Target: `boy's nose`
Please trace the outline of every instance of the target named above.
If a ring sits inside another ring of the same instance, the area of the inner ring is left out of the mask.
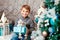
[[[26,12],[23,13],[26,14]]]

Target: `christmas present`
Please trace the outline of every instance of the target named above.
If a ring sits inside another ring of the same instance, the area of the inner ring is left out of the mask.
[[[3,34],[3,28],[0,27],[0,36],[4,35]]]
[[[26,27],[22,27],[20,26],[19,27],[15,27],[14,26],[13,31],[16,32],[25,34],[26,32]]]
[[[10,31],[9,30],[9,24],[7,23],[6,22],[4,26],[3,23],[0,23],[0,36],[9,35]]]

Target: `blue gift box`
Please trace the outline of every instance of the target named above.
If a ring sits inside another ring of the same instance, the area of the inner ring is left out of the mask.
[[[21,33],[25,34],[26,32],[26,27],[24,26],[25,27],[21,26],[16,26],[18,27],[14,27],[13,30],[15,32]]]
[[[0,28],[0,36],[3,36],[3,28]]]

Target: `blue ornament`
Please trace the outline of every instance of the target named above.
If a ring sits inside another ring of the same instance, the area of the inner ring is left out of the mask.
[[[38,16],[35,20],[35,21],[37,24],[39,20]]]
[[[50,26],[48,30],[50,33],[51,36],[54,32],[54,29],[51,27]]]
[[[54,25],[54,19],[52,18],[50,18],[50,24],[53,25]]]

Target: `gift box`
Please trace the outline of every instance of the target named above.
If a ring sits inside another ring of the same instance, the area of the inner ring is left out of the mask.
[[[14,27],[13,30],[15,32],[21,33],[25,34],[26,32],[26,27],[24,26],[25,27],[20,26],[16,26],[18,27]]]
[[[5,23],[5,25],[2,24],[4,23],[0,23],[0,36],[3,36],[11,34],[10,33],[9,27],[9,23]]]
[[[0,36],[4,35],[3,34],[3,28],[0,27]]]

